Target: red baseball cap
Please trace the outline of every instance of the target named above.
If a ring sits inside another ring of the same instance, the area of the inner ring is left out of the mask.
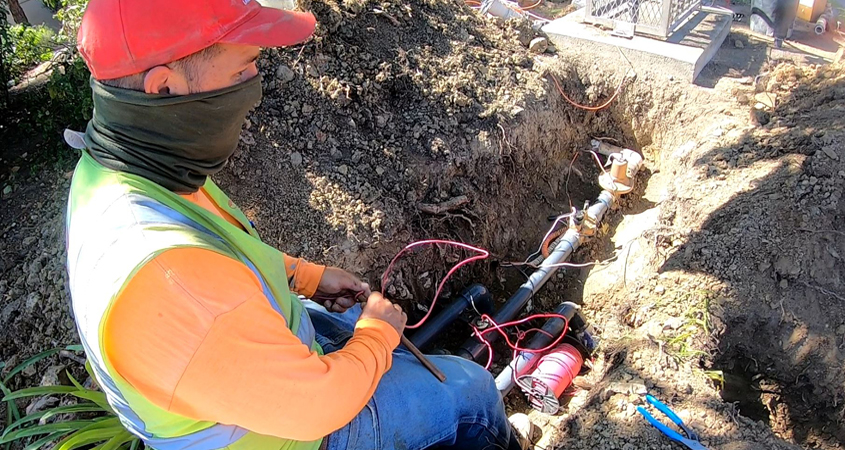
[[[263,6],[256,0],[90,0],[83,18],[78,37],[78,47],[93,76],[98,79],[112,79],[139,73],[156,66],[177,60],[217,43],[228,43],[272,47],[286,46],[299,43],[310,37],[315,28],[316,20],[312,14]]]

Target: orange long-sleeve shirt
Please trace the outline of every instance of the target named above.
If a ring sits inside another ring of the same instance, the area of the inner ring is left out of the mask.
[[[381,377],[391,366],[391,352],[399,343],[399,334],[385,322],[371,319],[358,322],[353,336],[342,350],[323,356],[311,351],[287,328],[284,318],[272,308],[254,274],[243,263],[211,251],[193,248],[167,250],[143,266],[131,279],[113,304],[104,327],[106,353],[116,371],[144,396],[159,407],[193,419],[236,425],[258,433],[303,441],[316,440],[344,426],[361,410],[372,395]],[[286,256],[284,260],[294,291],[307,296],[314,293],[325,268]],[[220,209],[201,191],[185,197],[237,225],[236,220]]]

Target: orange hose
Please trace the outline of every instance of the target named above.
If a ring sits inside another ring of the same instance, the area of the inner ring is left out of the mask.
[[[550,234],[544,241],[541,248],[541,252],[544,258],[548,258],[550,254],[549,248],[551,243],[556,239],[565,233],[566,228],[564,227]]]
[[[560,93],[568,102],[574,106],[584,110],[591,111],[597,111],[605,108],[613,102],[620,92],[622,87],[624,84],[626,77],[624,75],[621,81],[613,95],[604,103],[598,106],[588,106],[582,105],[574,101],[567,96],[561,87],[558,81],[554,75],[550,74],[557,88]]]
[[[518,8],[521,9],[523,11],[527,11],[532,9],[535,8],[541,4],[544,0],[538,0],[535,4],[526,7],[522,7]]]

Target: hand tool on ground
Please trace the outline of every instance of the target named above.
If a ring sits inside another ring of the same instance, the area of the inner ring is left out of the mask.
[[[646,395],[646,401],[665,415],[682,430],[687,435],[685,437],[671,428],[656,419],[642,406],[638,406],[636,409],[648,422],[669,438],[693,450],[708,450],[700,442],[698,437],[694,431],[685,425],[683,421],[666,405],[661,402],[651,395]]]
[[[430,361],[403,333],[400,337],[400,343],[406,347],[412,355],[414,355],[423,366],[428,370],[441,382],[445,382],[446,378],[445,374]],[[364,297],[363,292],[354,293],[356,300],[361,303],[366,302],[367,299]]]

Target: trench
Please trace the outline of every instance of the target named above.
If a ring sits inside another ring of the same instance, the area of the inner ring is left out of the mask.
[[[463,270],[452,279],[441,298],[441,305],[448,304],[473,282],[481,282],[491,291],[496,307],[501,307],[525,280],[528,272],[503,267],[501,261],[520,261],[533,252],[551,223],[548,218],[566,211],[572,206],[582,208],[585,201],[593,202],[600,190],[596,180],[601,171],[586,152],[591,138],[599,136],[644,155],[647,163],[638,177],[636,191],[622,199],[620,206],[605,217],[606,227],[601,235],[583,244],[573,255],[573,260],[601,260],[614,254],[615,247],[607,236],[614,234],[625,215],[641,213],[657,206],[642,196],[654,173],[689,169],[663,156],[665,152],[684,140],[689,130],[681,124],[672,129],[658,127],[676,112],[665,104],[666,98],[651,99],[641,91],[621,98],[605,110],[597,113],[579,111],[560,101],[550,92],[543,104],[528,108],[522,122],[507,131],[513,141],[502,146],[521,148],[510,162],[505,158],[501,168],[486,173],[501,187],[486,195],[477,185],[478,174],[472,171],[454,173],[437,181],[435,189],[474,193],[483,207],[472,210],[473,224],[469,225],[466,220],[417,217],[410,223],[414,234],[444,236],[461,241],[477,243],[491,252],[491,259]],[[701,369],[714,369],[723,371],[724,381],[716,388],[725,404],[734,404],[738,413],[754,421],[759,421],[789,440],[803,443],[812,429],[824,427],[834,411],[826,406],[820,409],[831,415],[809,420],[796,410],[785,414],[782,398],[811,398],[822,392],[805,382],[798,385],[783,381],[795,375],[772,364],[765,376],[754,370],[754,359],[762,356],[751,351],[700,358],[695,364]],[[417,321],[428,308],[414,302],[412,298],[432,298],[434,286],[450,266],[446,261],[454,261],[467,255],[450,255],[441,249],[438,255],[421,255],[409,265],[404,280],[410,280],[404,307],[411,312],[409,323]],[[590,273],[579,270],[560,270],[532,299],[522,316],[529,312],[550,312],[563,301],[584,304],[583,285]],[[432,347],[436,353],[452,354],[471,334],[470,322],[476,317],[466,312],[437,337]],[[512,357],[510,350],[499,341],[494,347],[497,357],[491,369],[495,376]],[[583,91],[591,88],[591,83],[571,71],[562,81],[568,90]],[[755,339],[754,335],[731,333],[720,346],[730,347]],[[658,109],[655,115],[632,106],[632,99]],[[518,410],[527,408],[522,396],[510,395]],[[412,280],[423,266],[429,281]],[[611,86],[599,85],[592,88],[608,96]],[[824,397],[814,401],[818,405],[829,405],[832,399]],[[650,116],[650,122],[633,117],[638,114]]]
[[[433,312],[434,316],[473,283],[481,283],[490,291],[496,309],[504,305],[534,270],[530,268],[507,267],[508,262],[521,262],[537,250],[554,217],[595,202],[602,189],[597,180],[603,171],[589,151],[592,139],[598,137],[608,143],[642,152],[643,147],[653,143],[650,134],[634,134],[629,108],[622,100],[600,112],[588,112],[574,108],[550,90],[543,100],[527,107],[522,120],[502,132],[510,141],[500,140],[498,152],[503,156],[499,167],[487,166],[490,171],[482,175],[472,169],[452,173],[440,179],[430,188],[434,191],[472,193],[478,206],[467,214],[476,220],[471,225],[466,219],[417,216],[409,223],[414,235],[443,237],[473,244],[490,251],[491,257],[461,270],[450,278]],[[434,296],[435,287],[453,264],[471,254],[440,246],[415,252],[403,258],[394,270],[387,292],[409,312],[409,323],[417,323],[428,311],[428,300]],[[585,241],[573,254],[572,259],[600,260],[614,255],[614,246],[607,238],[627,211],[640,212],[654,206],[641,198],[652,170],[644,166],[636,178],[635,191],[621,198],[618,208],[605,214],[602,235]],[[583,271],[560,268],[532,298],[521,314],[551,312],[564,301],[582,304]],[[431,346],[434,352],[451,354],[471,335],[471,324],[478,315],[467,310],[451,325],[443,329]],[[613,86],[603,84],[594,86],[570,70],[560,81],[568,90],[577,91],[593,90],[606,98],[612,94]],[[495,373],[513,356],[506,346],[498,341],[494,348],[497,357],[492,368]],[[477,185],[481,176],[494,180],[499,186],[488,193]]]

